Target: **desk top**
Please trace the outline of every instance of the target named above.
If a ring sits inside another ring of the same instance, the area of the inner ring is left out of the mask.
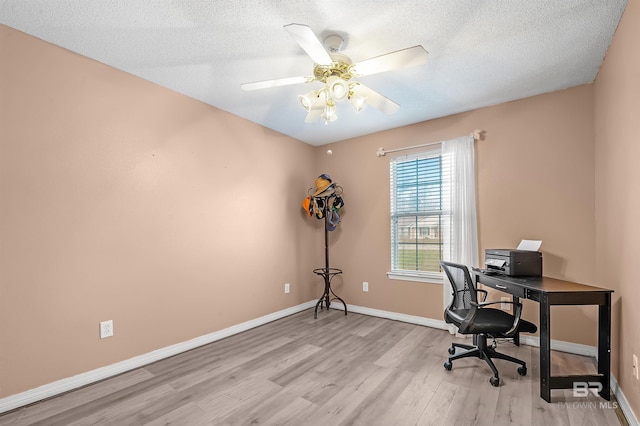
[[[523,276],[519,277],[515,277],[497,274],[490,275],[478,272],[474,272],[479,278],[480,284],[484,281],[503,282],[507,284],[514,284],[533,291],[544,293],[564,293],[607,292],[611,293],[614,291],[609,289],[557,279],[549,277]]]

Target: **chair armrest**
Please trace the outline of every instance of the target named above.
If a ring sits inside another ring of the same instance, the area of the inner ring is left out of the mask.
[[[481,301],[482,302],[484,302],[485,301],[487,296],[488,296],[488,292],[485,290],[481,289],[477,289],[476,291],[483,294]]]
[[[490,301],[480,303],[470,302],[472,306],[481,309],[486,306],[497,304],[510,304],[514,305],[514,315],[513,313],[514,320],[512,326],[508,331],[504,333],[505,337],[512,337],[515,333],[519,325],[520,320],[522,312],[522,304],[518,302],[508,301]]]
[[[514,305],[514,321],[512,326],[511,329],[504,333],[506,337],[513,337],[516,333],[520,320],[522,312],[522,304],[520,303],[513,303]]]

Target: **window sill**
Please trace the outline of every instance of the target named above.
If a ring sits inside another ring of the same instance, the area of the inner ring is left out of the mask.
[[[440,274],[425,274],[405,272],[386,272],[389,279],[409,281],[417,282],[421,282],[433,284],[443,284],[443,276]]]

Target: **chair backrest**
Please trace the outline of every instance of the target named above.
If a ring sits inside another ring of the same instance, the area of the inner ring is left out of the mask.
[[[442,261],[440,263],[451,284],[453,298],[451,304],[447,309],[451,310],[466,309],[472,309],[470,302],[478,303],[477,290],[468,270],[468,269],[465,265]]]

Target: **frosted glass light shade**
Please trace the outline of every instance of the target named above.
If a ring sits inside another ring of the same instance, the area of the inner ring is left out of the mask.
[[[304,95],[300,95],[299,98],[302,105],[304,109],[308,112],[309,112],[315,103],[318,99],[318,94],[316,91],[312,91]]]
[[[332,76],[327,79],[326,83],[331,98],[338,100],[342,100],[346,98],[349,92],[349,87],[346,81],[336,76]]]

